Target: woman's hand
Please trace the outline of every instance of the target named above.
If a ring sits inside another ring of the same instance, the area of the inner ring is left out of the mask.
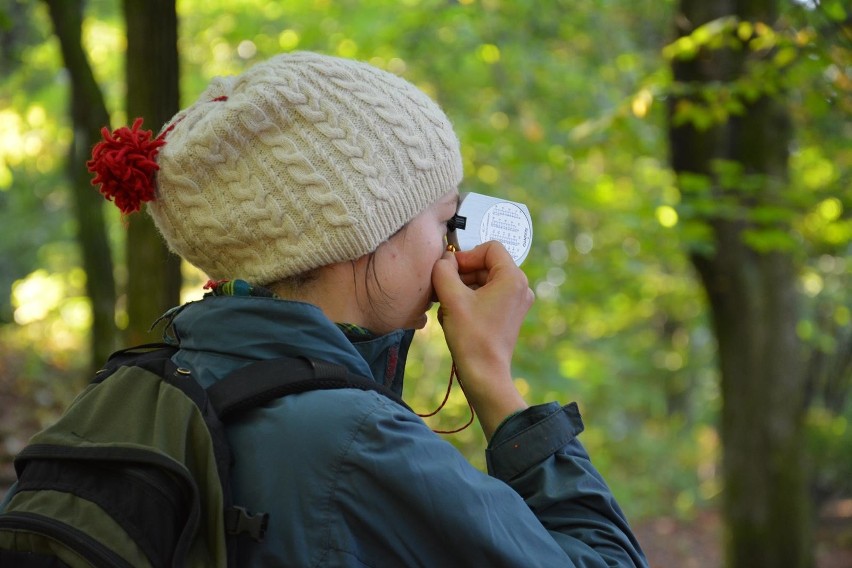
[[[466,395],[477,413],[486,438],[490,439],[498,425],[509,415],[528,406],[512,382],[511,361],[522,322],[534,299],[525,274],[516,266],[511,256],[499,242],[491,241],[478,246],[470,251],[447,253],[434,265],[431,279],[440,305],[439,319]]]

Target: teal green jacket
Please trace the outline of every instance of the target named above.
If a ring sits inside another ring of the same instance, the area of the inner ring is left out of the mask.
[[[646,560],[612,494],[576,438],[583,428],[577,406],[552,403],[532,407],[501,424],[486,450],[488,474],[476,469],[449,443],[437,435],[414,413],[377,392],[348,389],[315,391],[285,397],[246,414],[227,429],[235,460],[232,480],[235,503],[271,515],[265,542],[248,544],[240,549],[240,566],[347,567],[538,567],[647,566]],[[169,329],[181,348],[175,360],[208,385],[252,361],[289,355],[303,355],[347,366],[353,372],[376,380],[401,393],[405,359],[414,332],[401,330],[382,337],[349,337],[313,305],[261,297],[212,296],[185,306],[174,318]]]

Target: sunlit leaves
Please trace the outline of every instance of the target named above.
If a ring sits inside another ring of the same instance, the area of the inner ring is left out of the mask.
[[[675,209],[668,205],[661,205],[656,208],[655,215],[661,226],[668,228],[674,227],[678,221],[678,215]]]
[[[87,53],[94,68],[101,70],[105,73],[116,74],[122,67],[120,59],[115,57],[115,53],[122,53],[126,48],[126,37],[122,26],[117,23],[89,17],[84,19],[83,26],[83,41],[87,48]]]
[[[844,208],[842,202],[834,197],[830,197],[818,203],[802,220],[801,225],[803,233],[816,241],[832,247],[842,247],[852,241],[852,219],[847,211],[843,216]]]
[[[725,17],[711,21],[696,28],[689,34],[681,36],[663,49],[663,55],[668,59],[676,59],[687,60],[695,58],[702,48],[715,49],[736,46],[730,36],[730,32],[737,29],[737,20],[733,17]]]
[[[634,115],[639,118],[644,118],[648,113],[650,107],[653,102],[653,96],[651,91],[647,88],[643,88],[634,96],[631,102],[631,109]]]
[[[278,45],[283,52],[293,51],[298,47],[300,39],[299,33],[292,29],[286,29],[278,35]]]
[[[793,182],[808,191],[819,191],[829,189],[839,181],[840,172],[837,166],[845,164],[837,164],[826,157],[823,150],[816,146],[803,148],[791,157],[794,175]]]
[[[477,50],[477,55],[484,63],[493,64],[500,61],[500,50],[497,45],[485,43],[481,45]]]
[[[796,26],[782,19],[777,28],[760,21],[738,20],[732,17],[724,17],[700,26],[666,46],[662,53],[669,60],[691,60],[702,50],[727,50],[739,53],[745,66],[743,72],[731,78],[730,72],[721,68],[713,70],[718,80],[701,83],[675,83],[669,86],[670,93],[680,98],[673,110],[673,123],[677,126],[688,124],[701,131],[743,114],[748,106],[764,96],[775,96],[796,85],[800,77],[794,72],[799,68],[811,68],[813,60],[825,56],[816,54],[818,42],[814,28]],[[836,77],[836,65],[831,65],[825,70]]]
[[[848,4],[844,6],[843,0],[824,0],[819,2],[819,8],[832,20],[836,22],[844,22],[849,14],[849,9]]]

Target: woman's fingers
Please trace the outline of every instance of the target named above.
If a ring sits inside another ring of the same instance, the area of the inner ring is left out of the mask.
[[[488,242],[469,251],[447,254],[435,264],[432,275],[433,285],[440,305],[438,317],[467,395],[479,415],[487,436],[506,414],[524,407],[525,403],[515,387],[511,375],[511,360],[522,322],[533,300],[526,276],[515,264],[508,252],[498,242]]]

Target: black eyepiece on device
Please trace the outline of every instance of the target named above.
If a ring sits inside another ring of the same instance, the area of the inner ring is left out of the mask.
[[[447,222],[447,227],[450,232],[454,231],[457,229],[465,230],[466,226],[467,218],[456,214]]]

